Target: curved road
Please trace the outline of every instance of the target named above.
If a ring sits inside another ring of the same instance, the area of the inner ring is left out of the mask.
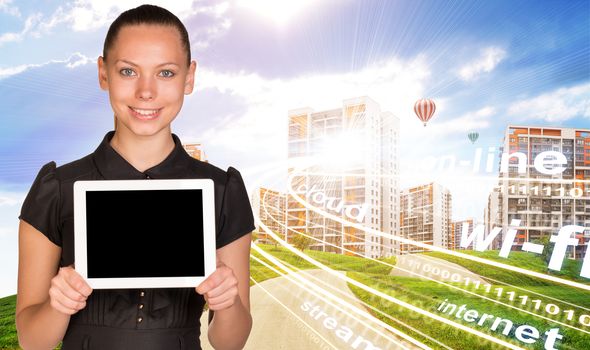
[[[251,296],[252,314],[254,322],[252,331],[245,349],[257,350],[298,349],[345,349],[378,350],[407,348],[414,349],[418,347],[393,334],[375,321],[375,318],[358,315],[345,306],[334,301],[329,297],[321,297],[313,293],[310,286],[287,276],[283,276],[264,281],[251,287]],[[323,270],[307,270],[296,273],[297,275],[317,285],[335,295],[337,299],[367,315],[364,307],[349,289],[346,282]],[[204,349],[213,349],[207,342],[206,332],[207,312],[201,317],[202,331],[201,342]]]

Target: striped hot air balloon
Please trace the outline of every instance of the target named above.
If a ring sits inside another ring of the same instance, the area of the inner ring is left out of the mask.
[[[416,102],[414,106],[414,110],[417,116],[424,124],[425,127],[428,121],[432,118],[436,108],[434,101],[431,99],[421,99]]]
[[[475,131],[470,131],[467,135],[472,144],[474,144],[477,140],[479,136],[479,133]]]

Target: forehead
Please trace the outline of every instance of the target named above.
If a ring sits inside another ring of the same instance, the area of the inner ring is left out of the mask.
[[[181,41],[181,36],[177,29],[171,26],[157,25],[143,25],[127,25],[122,27],[117,35],[109,52],[108,59],[112,62],[121,59],[131,60],[135,63],[142,63],[147,64],[164,62],[162,61],[179,63],[186,61],[186,53]]]

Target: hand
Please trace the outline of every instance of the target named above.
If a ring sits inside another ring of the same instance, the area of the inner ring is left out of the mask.
[[[195,288],[196,292],[204,296],[209,305],[209,309],[215,311],[226,309],[233,306],[239,296],[238,287],[238,281],[231,268],[218,261],[217,268],[208,278]]]
[[[74,270],[73,266],[61,267],[58,273],[51,281],[51,286],[49,290],[50,304],[53,308],[62,313],[69,315],[73,315],[86,306],[86,301],[92,290],[83,277]]]

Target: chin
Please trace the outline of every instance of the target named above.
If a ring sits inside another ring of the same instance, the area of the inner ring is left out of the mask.
[[[166,129],[166,126],[159,123],[153,123],[150,125],[139,125],[134,122],[128,123],[130,122],[119,122],[119,126],[128,130],[129,132],[138,136],[152,136],[157,134]]]

